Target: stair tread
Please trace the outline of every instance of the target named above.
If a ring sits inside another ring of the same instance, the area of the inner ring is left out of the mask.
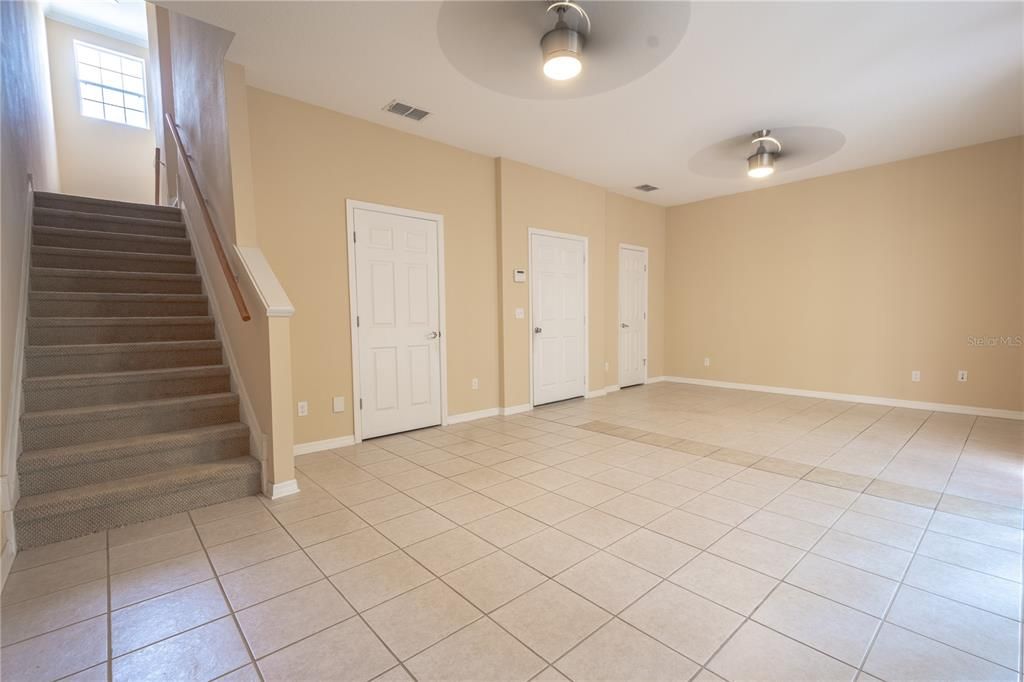
[[[173,302],[203,302],[207,300],[206,294],[151,293],[99,292],[72,292],[50,291],[29,291],[29,297],[35,299],[43,300],[114,301]]]
[[[21,521],[30,518],[43,518],[55,514],[66,514],[77,510],[128,502],[138,503],[140,498],[157,494],[167,494],[202,483],[234,478],[260,472],[260,462],[251,456],[240,456],[215,462],[186,466],[153,473],[51,492],[21,497],[15,508],[15,514]]]
[[[117,251],[50,246],[32,245],[33,253],[57,255],[95,256],[139,260],[152,260],[182,262],[195,262],[195,257],[191,255],[165,254],[141,252]]]
[[[98,441],[60,447],[25,450],[19,456],[19,468],[25,471],[47,468],[41,462],[73,460],[94,456],[106,459],[122,456],[121,451],[128,449],[144,450],[148,447],[159,448],[173,445],[177,441],[185,441],[222,436],[236,436],[248,432],[248,428],[243,422],[228,422],[228,423],[133,436],[117,439]]]
[[[161,368],[140,370],[86,373],[36,377],[28,377],[22,380],[26,388],[40,388],[51,384],[64,385],[75,384],[86,385],[92,383],[128,383],[134,381],[144,381],[165,378],[226,375],[230,371],[227,365],[217,365]]]
[[[190,240],[186,237],[176,237],[131,233],[114,232],[44,225],[33,225],[33,231],[38,233],[81,238],[93,238],[99,240],[128,240],[159,244],[167,244],[178,245],[187,244]]]
[[[78,195],[42,191],[38,190],[33,193],[41,199],[60,202],[61,201],[95,204],[100,207],[104,205],[125,208],[144,209],[166,214],[180,216],[180,209],[175,207],[158,205],[142,204],[135,202],[131,202]]]
[[[34,316],[27,318],[29,327],[71,327],[94,326],[149,326],[192,325],[209,324],[214,322],[214,317],[208,316],[130,316],[108,317],[38,317]]]
[[[55,267],[33,266],[30,274],[42,276],[76,277],[100,279],[106,278],[121,279],[165,280],[182,281],[201,281],[201,275],[186,273],[171,273],[140,271],[136,272],[128,271],[79,269]]]
[[[51,425],[55,423],[74,422],[86,420],[95,421],[102,419],[106,416],[123,417],[158,409],[179,407],[194,408],[204,408],[213,405],[234,403],[239,401],[238,395],[232,392],[181,396],[130,402],[91,405],[82,407],[62,408],[23,413],[21,418],[23,427]]]
[[[101,220],[116,223],[165,227],[171,229],[181,229],[184,225],[183,221],[170,219],[168,220],[153,218],[117,215],[112,213],[104,213],[100,211],[86,211],[40,206],[36,206],[34,210],[36,215],[73,218],[80,218],[86,221],[92,221]],[[34,219],[33,224],[38,224],[38,221]]]

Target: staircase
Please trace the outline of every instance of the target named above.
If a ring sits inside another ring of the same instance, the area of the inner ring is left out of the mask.
[[[33,547],[257,493],[262,485],[260,463],[249,455],[249,429],[239,421],[239,399],[232,389],[188,237],[179,209],[36,192],[32,240],[19,477],[21,498],[13,511],[19,548]]]

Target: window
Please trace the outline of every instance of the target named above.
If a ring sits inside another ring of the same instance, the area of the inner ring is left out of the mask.
[[[74,44],[77,66],[81,111],[82,115],[141,128],[148,128],[144,75],[144,63],[141,59],[75,40]]]

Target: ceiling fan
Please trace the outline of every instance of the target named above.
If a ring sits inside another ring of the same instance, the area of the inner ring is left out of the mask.
[[[829,128],[809,126],[758,129],[754,133],[734,136],[703,148],[691,157],[688,163],[689,169],[696,174],[714,178],[743,178],[745,169],[746,177],[759,179],[805,167],[818,162],[836,153],[844,146],[846,139],[841,132]]]

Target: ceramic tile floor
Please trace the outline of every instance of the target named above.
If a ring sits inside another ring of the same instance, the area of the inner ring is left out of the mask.
[[[1011,680],[1020,678],[1023,423],[1019,422],[673,384],[654,384],[591,400],[566,402],[519,415],[420,431],[299,458],[301,493],[275,502],[253,497],[25,552],[16,558],[0,607],[3,680],[99,679],[378,680],[627,680]]]

